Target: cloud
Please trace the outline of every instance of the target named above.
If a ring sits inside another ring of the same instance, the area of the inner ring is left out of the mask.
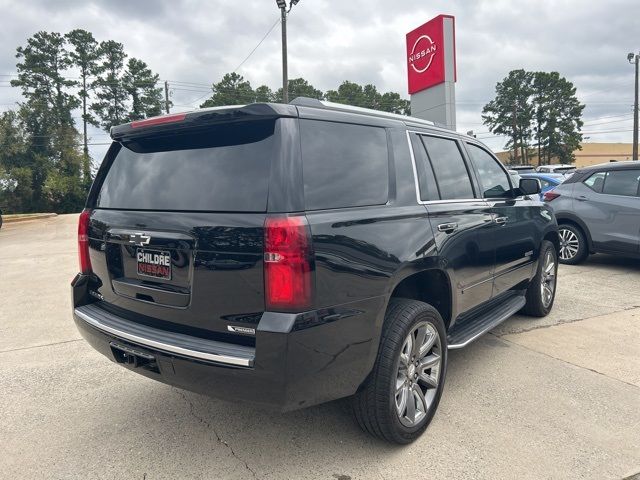
[[[441,12],[456,16],[458,75],[457,95],[458,130],[488,131],[481,123],[480,110],[493,96],[495,86],[512,68],[558,71],[577,86],[579,96],[587,104],[584,131],[630,130],[633,96],[633,70],[626,60],[626,54],[639,46],[634,41],[640,5],[636,0],[611,0],[607,2],[534,0],[425,1],[352,0],[339,2],[326,0],[302,0],[294,8],[288,20],[290,78],[302,76],[322,90],[335,88],[344,80],[375,84],[380,91],[396,90],[406,97],[405,33]],[[66,32],[74,28],[88,29],[100,40],[113,39],[123,43],[129,55],[143,59],[164,79],[194,84],[172,84],[173,100],[180,110],[199,105],[198,97],[206,95],[206,86],[236,68],[279,17],[274,0],[254,0],[241,2],[181,0],[117,0],[87,1],[73,0],[16,2],[0,0],[0,12],[4,26],[0,34],[0,74],[15,74],[15,48],[38,30]],[[239,71],[255,86],[266,84],[275,89],[281,85],[280,29],[277,25],[270,35]],[[591,141],[631,141],[631,131],[591,135]],[[0,88],[0,103],[4,109],[19,98],[15,88]],[[602,123],[594,119],[628,114],[620,122],[589,127],[589,123]],[[486,140],[494,150],[503,147],[503,139],[490,138]]]

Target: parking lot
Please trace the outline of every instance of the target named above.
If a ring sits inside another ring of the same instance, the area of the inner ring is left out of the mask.
[[[241,479],[320,478],[344,480],[366,478],[467,478],[474,479],[517,478],[599,479],[632,477],[640,471],[640,261],[597,254],[580,266],[560,266],[557,302],[552,313],[543,319],[516,316],[464,350],[452,351],[444,394],[434,421],[421,439],[406,447],[390,446],[363,434],[351,418],[348,402],[340,401],[286,414],[275,413],[247,404],[228,403],[163,385],[121,368],[91,349],[80,337],[71,318],[69,284],[78,269],[75,236],[76,214],[2,226],[0,237],[0,478],[176,478]]]

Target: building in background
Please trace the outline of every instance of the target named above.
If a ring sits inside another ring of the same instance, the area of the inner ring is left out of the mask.
[[[575,159],[575,167],[581,167],[609,162],[610,160],[620,161],[632,160],[632,143],[595,143],[589,142],[581,144],[582,149],[574,151]],[[504,151],[496,153],[497,157],[506,165],[509,164],[513,151]],[[538,166],[538,160],[537,151],[530,150],[528,163],[535,166]],[[552,159],[552,164],[558,164],[558,159]]]

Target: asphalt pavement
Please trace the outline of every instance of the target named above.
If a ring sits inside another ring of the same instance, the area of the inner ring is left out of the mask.
[[[452,351],[444,394],[438,412],[426,433],[417,442],[405,447],[391,446],[365,435],[352,420],[347,401],[339,401],[282,415],[247,404],[224,402],[164,385],[117,366],[89,347],[80,337],[71,318],[69,283],[77,271],[76,232],[77,214],[4,225],[0,234],[0,478],[111,479],[330,479],[513,479],[620,479],[640,473],[640,261],[596,254],[581,266],[560,266],[558,294],[553,312],[544,319],[517,316],[463,350]]]

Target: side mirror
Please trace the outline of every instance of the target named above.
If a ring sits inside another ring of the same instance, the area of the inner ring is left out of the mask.
[[[519,189],[523,195],[530,195],[539,194],[541,191],[541,185],[539,180],[534,178],[521,178],[519,184]]]

